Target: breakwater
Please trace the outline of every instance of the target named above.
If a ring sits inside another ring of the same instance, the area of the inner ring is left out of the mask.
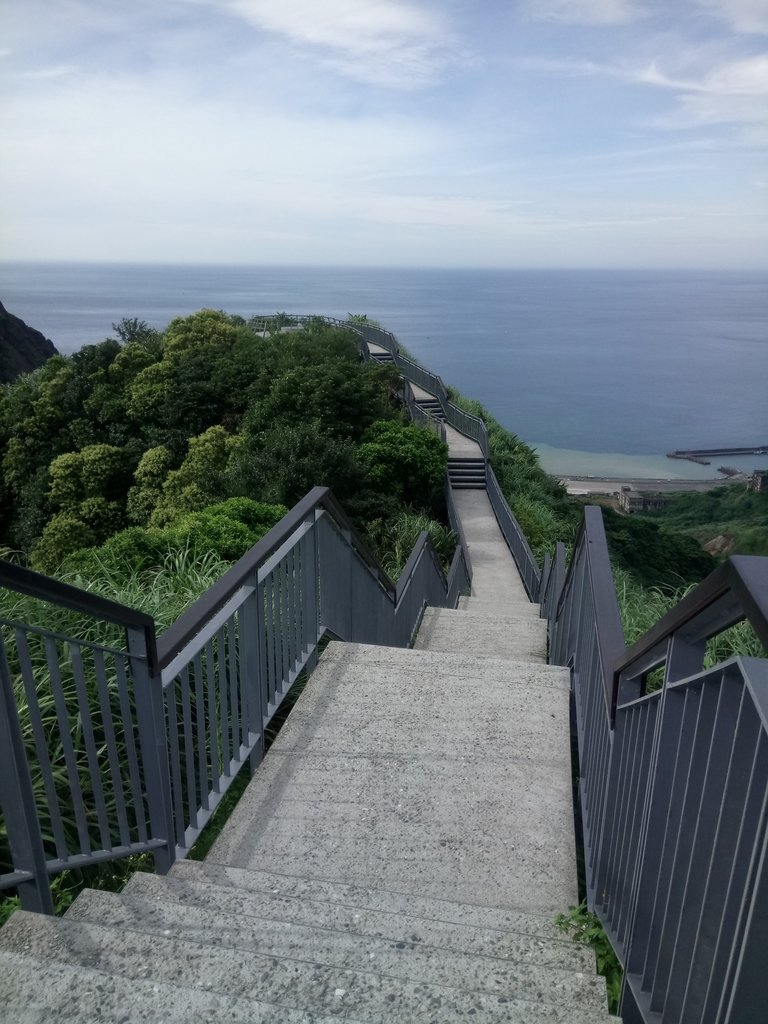
[[[705,465],[709,464],[709,458],[713,457],[741,455],[768,455],[768,444],[741,447],[717,448],[687,450],[677,450],[666,454],[669,459],[684,459]]]

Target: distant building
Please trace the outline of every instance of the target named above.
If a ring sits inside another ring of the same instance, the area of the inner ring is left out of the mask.
[[[748,490],[760,493],[768,493],[768,470],[755,470],[751,476],[748,483]]]
[[[658,494],[648,494],[632,490],[632,487],[623,487],[617,496],[619,508],[626,513],[641,512],[657,510],[666,506],[670,500],[669,496]]]

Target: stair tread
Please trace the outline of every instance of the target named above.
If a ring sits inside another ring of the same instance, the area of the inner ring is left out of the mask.
[[[341,1016],[296,1010],[262,1000],[244,999],[200,989],[188,990],[175,985],[137,977],[127,978],[84,967],[46,961],[23,952],[13,953],[0,948],[0,975],[3,983],[2,1024],[159,1024],[200,1024],[204,1022],[234,1024],[363,1024],[345,1012]]]
[[[173,871],[163,880],[143,872],[119,897],[110,894],[110,900],[137,900],[142,904],[181,904],[199,916],[205,906],[204,917],[218,914],[215,908],[218,903],[225,920],[234,928],[240,919],[268,921],[284,930],[298,929],[315,930],[374,941],[400,942],[516,963],[543,963],[566,970],[594,970],[594,958],[590,951],[578,946],[559,933],[555,936],[540,929],[534,934],[483,924],[482,914],[460,921],[426,917],[418,913],[426,901],[412,900],[415,910],[403,913],[404,898],[381,902],[373,908],[367,908],[362,900],[357,903],[325,900],[314,895],[299,895],[278,891],[262,892],[224,879],[249,873],[224,864],[213,875]],[[91,916],[104,901],[101,894],[88,890],[72,906],[74,916]],[[323,884],[322,880],[313,884],[322,892]]]
[[[409,664],[417,671],[420,679],[425,673],[440,673],[441,678],[457,677],[466,681],[474,675],[489,681],[499,678],[508,679],[513,674],[522,681],[535,685],[554,685],[570,687],[570,671],[565,667],[496,656],[490,653],[478,655],[464,655],[419,648],[399,648],[332,641],[324,651],[320,664],[340,663],[355,659],[361,666],[376,663],[395,666]]]
[[[195,879],[186,878],[187,888],[183,899],[163,899],[160,892],[151,896],[105,894],[89,890],[86,899],[79,899],[65,919],[174,937],[188,941],[289,959],[307,960],[330,967],[368,972],[477,991],[525,994],[540,984],[571,991],[573,974],[594,975],[594,959],[585,948],[494,933],[466,930],[464,945],[477,948],[452,948],[450,928],[425,925],[409,932],[402,922],[379,915],[380,928],[375,930],[334,927],[327,923],[306,924],[280,918],[280,900],[265,904],[263,916],[219,913],[195,903]],[[238,886],[222,885],[225,889],[238,891]]]
[[[604,979],[573,972],[565,983],[560,980],[561,971],[545,972],[544,986],[537,975],[528,990],[518,981],[506,992],[473,992],[456,985],[443,985],[380,974],[373,969],[364,971],[323,965],[313,961],[225,949],[164,934],[153,934],[20,912],[7,932],[4,946],[37,959],[98,969],[110,974],[176,985],[181,989],[220,993],[330,1015],[337,1009],[361,1020],[378,1020],[383,1013],[411,1021],[458,1020],[474,1009],[476,1019],[492,1021],[504,1020],[508,1004],[517,1002],[548,1013],[578,1008],[605,1014]]]
[[[462,928],[479,929],[497,937],[500,932],[510,943],[524,937],[528,943],[535,942],[535,948],[566,946],[571,956],[574,949],[573,941],[562,933],[551,917],[447,899],[432,899],[370,885],[354,885],[345,881],[331,880],[252,868],[244,869],[209,859],[205,861],[178,861],[170,873],[235,887],[241,890],[342,905],[353,909],[385,913],[389,921],[394,917],[405,922],[405,932],[412,928],[413,920],[451,926],[453,931],[444,930],[446,935],[461,934]],[[588,954],[582,962],[592,963],[592,954]]]

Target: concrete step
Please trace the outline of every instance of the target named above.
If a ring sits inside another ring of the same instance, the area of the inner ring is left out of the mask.
[[[517,620],[488,618],[481,621],[476,618],[469,619],[463,610],[434,609],[428,608],[424,614],[414,647],[420,649],[469,654],[490,654],[499,657],[519,658],[526,661],[546,662],[547,648],[547,625],[544,619],[522,616]]]
[[[243,999],[199,989],[184,989],[179,986],[139,977],[128,978],[30,955],[29,951],[9,952],[0,947],[0,1023],[5,1024],[226,1024],[359,1024],[358,1019],[344,1013],[340,1016],[306,1012],[259,1000]]]
[[[356,919],[348,930],[321,923],[311,925],[280,919],[279,900],[269,905],[264,916],[218,913],[209,906],[198,906],[196,880],[185,878],[186,888],[177,885],[175,901],[160,894],[150,897],[125,894],[121,896],[88,890],[86,898],[80,898],[65,919],[174,937],[213,946],[311,962],[337,968],[375,973],[474,991],[517,995],[527,999],[538,984],[566,994],[574,989],[573,975],[594,976],[594,957],[587,965],[576,946],[517,937],[509,938],[503,933],[461,928],[460,943],[477,945],[482,951],[451,948],[451,930],[449,926],[416,921],[410,931],[392,915],[379,914],[376,933],[365,932]],[[231,894],[241,891],[236,886],[228,885],[221,887]],[[568,960],[574,949],[578,951],[574,960]],[[313,906],[315,913],[326,908]],[[202,885],[214,885],[204,879]]]
[[[241,891],[332,904],[360,911],[379,912],[387,916],[376,921],[376,934],[384,934],[383,927],[391,938],[412,937],[415,923],[454,926],[440,930],[440,945],[448,948],[482,952],[513,960],[527,957],[525,950],[533,951],[536,961],[587,970],[594,966],[594,955],[584,947],[576,946],[556,925],[553,918],[446,899],[429,899],[382,888],[376,884],[352,885],[344,881],[292,875],[259,869],[243,869],[208,859],[204,862],[187,860],[175,862],[170,876],[235,888]],[[465,929],[482,932],[482,944],[466,946],[459,941]],[[489,943],[500,941],[498,933],[504,938],[500,953],[489,953]],[[547,949],[553,959],[542,960],[542,949]],[[399,933],[389,931],[393,924],[401,928]]]
[[[330,645],[290,717],[216,843],[210,856],[216,861],[246,868],[275,864],[285,873],[359,882],[377,877],[380,887],[428,897],[499,906],[537,914],[556,913],[576,900],[571,782],[568,683],[565,671],[537,665],[462,664],[460,657],[365,647],[343,652]]]
[[[458,1021],[471,1014],[477,1021],[515,1020],[509,1010],[525,1009],[527,1021],[557,1019],[557,1013],[570,1015],[559,1019],[575,1021],[584,1013],[606,1017],[602,979],[572,973],[567,984],[559,985],[560,972],[550,968],[547,987],[530,999],[521,998],[512,987],[511,994],[471,992],[458,985],[438,985],[379,974],[374,970],[362,971],[325,966],[308,959],[294,959],[217,947],[161,934],[152,934],[18,912],[3,932],[5,948],[42,962],[96,968],[107,974],[171,984],[183,989],[219,993],[327,1015],[348,1015],[361,1021],[404,1020],[415,1022]]]
[[[467,681],[472,679],[518,681],[522,684],[534,687],[541,685],[554,685],[566,689],[570,688],[570,670],[561,666],[522,661],[515,658],[496,657],[491,654],[467,655],[417,648],[400,648],[333,641],[329,643],[322,656],[320,665],[347,666],[353,662],[363,669],[376,665],[407,668],[419,682],[423,677],[435,675],[441,680],[455,677]],[[525,614],[525,618],[539,621],[537,616]],[[501,621],[518,621],[514,613],[509,619]],[[460,613],[471,617],[472,613],[468,611]]]
[[[214,864],[216,872],[171,872],[176,887],[170,891],[166,881],[158,883],[142,880],[122,895],[84,889],[66,915],[68,919],[163,933],[168,931],[178,937],[215,944],[294,957],[313,944],[318,947],[317,961],[367,969],[374,958],[378,971],[397,973],[392,965],[385,971],[381,965],[391,958],[392,950],[418,952],[434,960],[434,950],[450,956],[460,976],[467,967],[468,980],[463,987],[473,988],[472,978],[495,961],[506,965],[513,964],[594,973],[595,963],[591,951],[561,937],[552,940],[502,930],[421,918],[414,913],[368,910],[359,906],[332,903],[311,896],[295,896],[285,893],[265,893],[234,884],[231,878],[256,873]],[[219,887],[229,894],[250,895],[249,914],[221,913],[209,906],[197,904],[197,884]],[[409,955],[406,965],[409,977],[419,974]],[[428,958],[425,969],[433,971]]]
[[[508,620],[513,623],[521,616],[532,619],[540,619],[540,605],[520,596],[502,602],[488,598],[482,598],[470,595],[461,599],[463,603],[456,608],[469,615],[481,617],[485,620],[493,619],[498,622],[500,620]]]

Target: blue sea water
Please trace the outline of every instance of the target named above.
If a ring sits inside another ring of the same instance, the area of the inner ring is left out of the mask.
[[[540,448],[544,464],[556,472],[612,474],[621,466],[640,475],[714,475],[713,469],[663,459],[666,451],[676,448],[742,446],[768,442],[768,274],[757,272],[668,271],[520,271],[85,264],[0,264],[0,297],[5,307],[45,333],[65,353],[109,336],[112,322],[133,315],[161,328],[173,317],[208,306],[247,316],[281,310],[342,316],[351,311],[380,319],[418,358],[467,395],[481,400],[506,427]],[[767,459],[725,460],[743,468],[768,464]]]

